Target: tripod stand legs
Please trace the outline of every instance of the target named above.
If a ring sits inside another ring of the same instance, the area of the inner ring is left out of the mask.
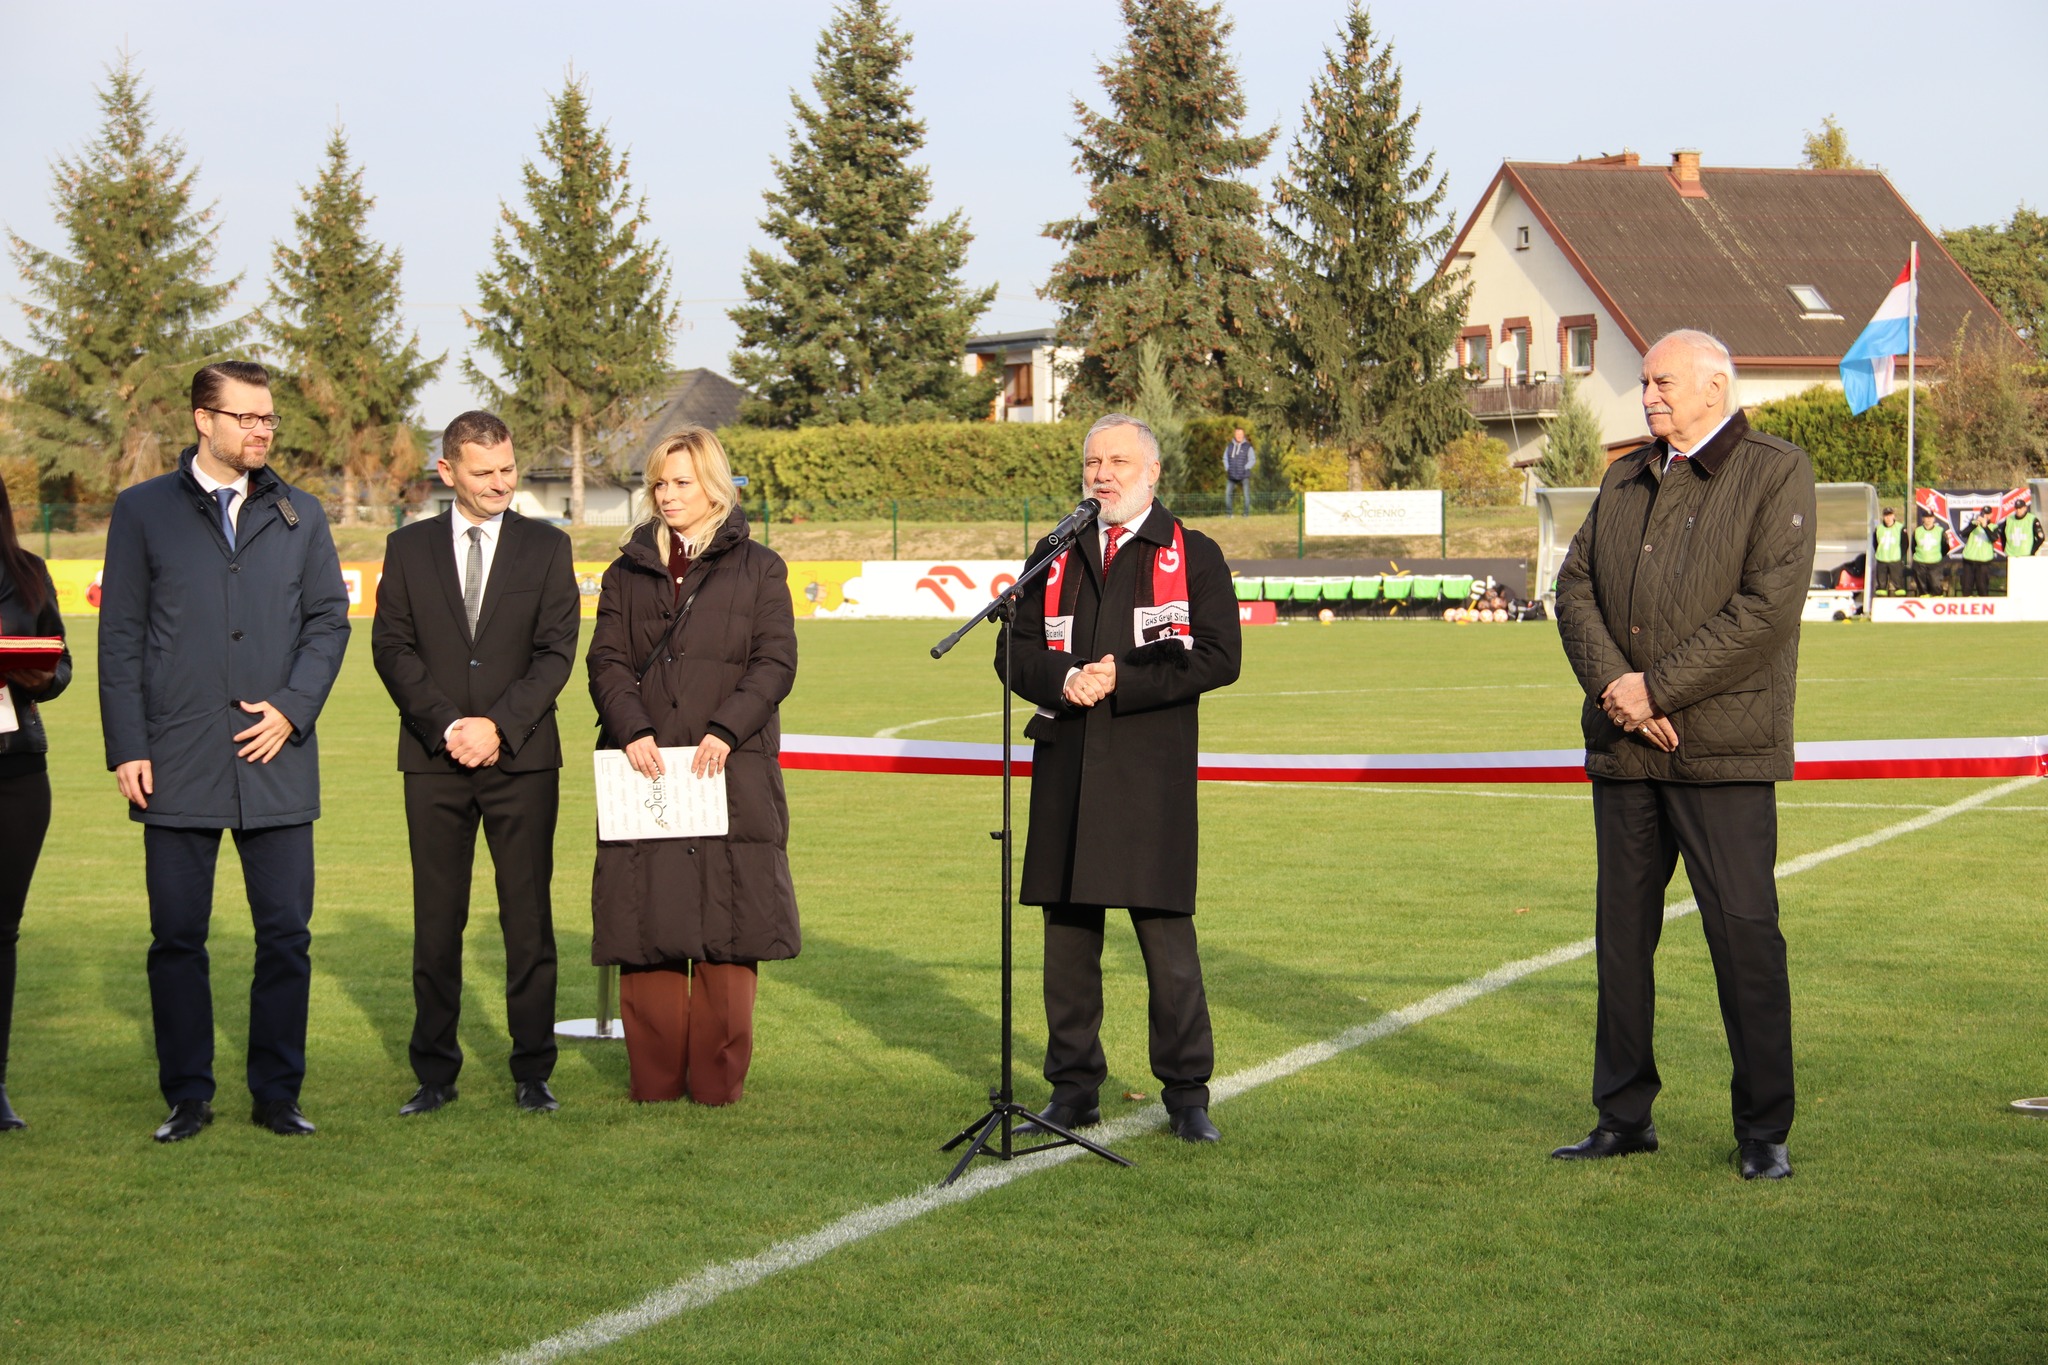
[[[972,1138],[971,1144],[941,1185],[950,1185],[962,1175],[978,1154],[1004,1160],[1067,1146],[1078,1146],[1098,1156],[1129,1168],[1133,1163],[1107,1148],[1050,1121],[1021,1104],[996,1100],[989,1111],[942,1146],[941,1151],[949,1151]],[[1011,1151],[1006,1140],[1001,1149],[990,1149],[988,1143],[1000,1133],[1007,1140],[1009,1134],[1005,1120],[1023,1120],[1058,1135],[1058,1139]]]

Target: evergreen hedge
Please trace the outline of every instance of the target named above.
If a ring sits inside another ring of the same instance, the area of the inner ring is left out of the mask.
[[[906,515],[934,512],[948,503],[999,503],[1021,509],[1026,498],[1048,505],[1080,497],[1080,452],[1086,426],[1075,423],[927,422],[887,425],[855,423],[784,430],[731,426],[718,432],[736,472],[750,479],[742,497],[751,507],[767,496],[773,516],[836,520],[888,517],[894,504]]]
[[[1810,454],[1818,482],[1867,482],[1896,495],[1904,487],[1907,395],[1903,386],[1862,414],[1852,414],[1840,388],[1820,384],[1791,396],[1746,408],[1751,426],[1797,444]],[[1922,488],[1940,483],[1940,449],[1927,392],[1923,385],[1918,406],[1915,480]]]

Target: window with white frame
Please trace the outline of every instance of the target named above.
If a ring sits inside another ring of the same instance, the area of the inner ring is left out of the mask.
[[[1589,373],[1594,367],[1594,329],[1589,326],[1576,326],[1566,329],[1566,367],[1574,373]]]

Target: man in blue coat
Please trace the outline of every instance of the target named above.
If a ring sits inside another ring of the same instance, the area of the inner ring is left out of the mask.
[[[161,1143],[191,1138],[213,1119],[213,1018],[206,943],[221,830],[233,830],[255,928],[256,960],[251,992],[247,1072],[255,1123],[287,1137],[315,1132],[298,1107],[305,1062],[314,868],[312,822],[320,812],[315,722],[340,668],[348,636],[347,597],[331,535],[318,500],[285,484],[265,467],[277,422],[266,370],[250,362],[221,362],[198,371],[190,389],[197,443],[183,452],[176,470],[125,490],[114,504],[103,575],[99,651],[101,705],[107,760],[134,819],[143,824],[152,938],[148,966],[161,1089],[172,1111],[153,1136]]]

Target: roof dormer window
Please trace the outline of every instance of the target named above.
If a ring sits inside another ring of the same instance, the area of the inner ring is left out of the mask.
[[[1818,289],[1809,285],[1790,285],[1788,291],[1801,308],[1801,315],[1803,320],[1842,320]]]

